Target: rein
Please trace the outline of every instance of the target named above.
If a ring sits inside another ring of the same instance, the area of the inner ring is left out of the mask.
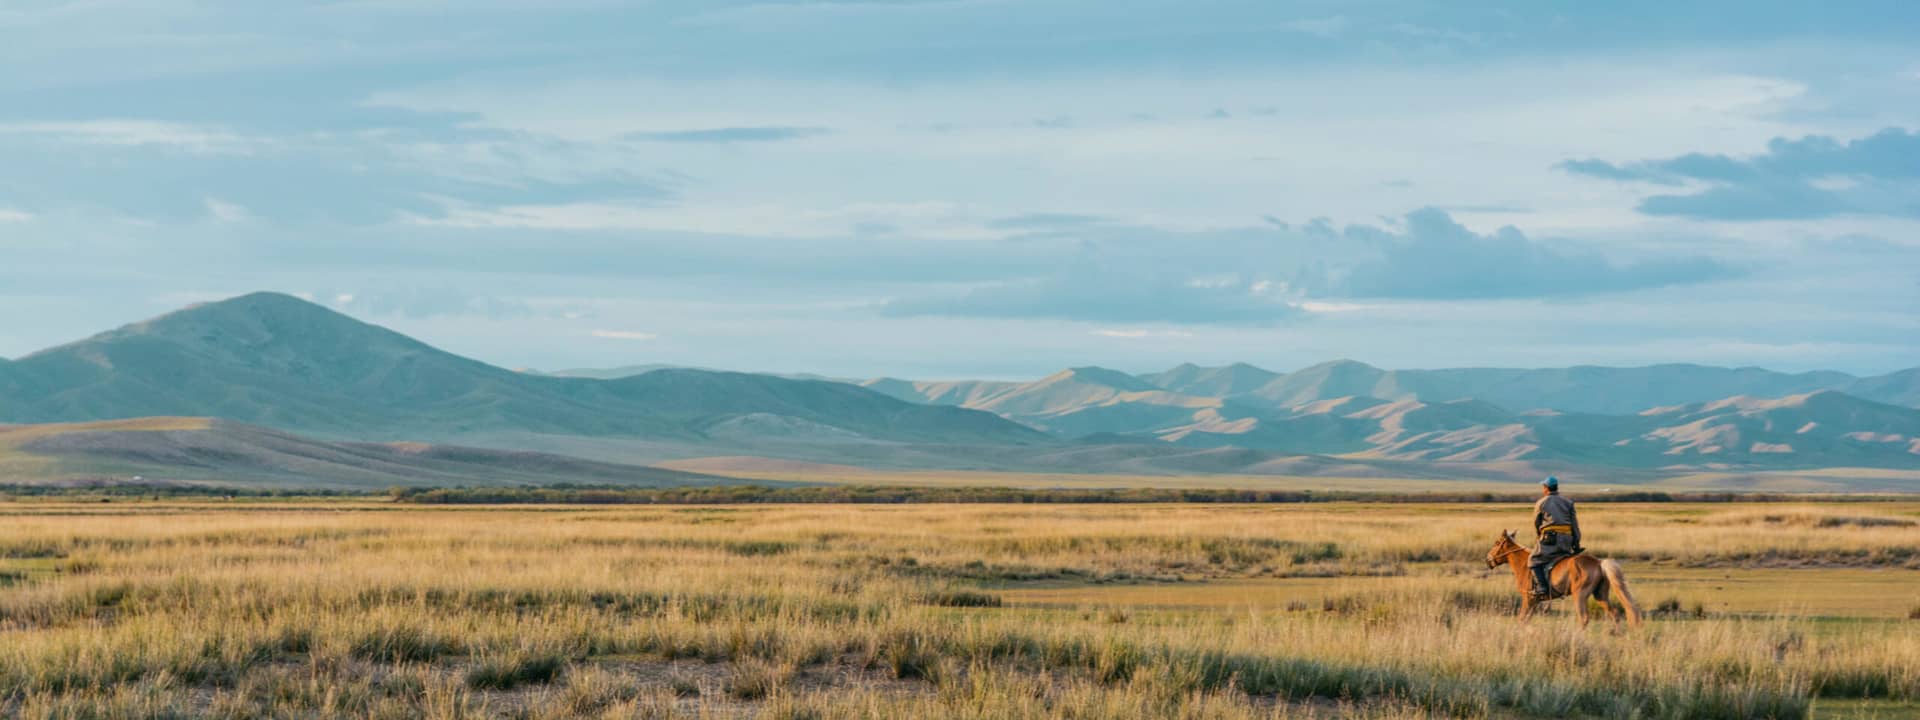
[[[1487,564],[1490,569],[1496,568],[1501,564],[1509,557],[1520,552],[1525,552],[1528,550],[1523,546],[1517,546],[1509,550],[1496,556],[1491,557],[1487,560]]]

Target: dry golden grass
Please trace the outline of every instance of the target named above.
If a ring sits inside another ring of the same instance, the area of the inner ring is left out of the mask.
[[[91,505],[0,503],[0,582],[0,714],[34,717],[654,717],[891,718],[1429,716],[1801,717],[1827,698],[1908,704],[1920,698],[1920,626],[1909,620],[1721,614],[1658,618],[1637,633],[1575,632],[1563,615],[1520,626],[1508,616],[1513,581],[1478,562],[1500,528],[1522,524],[1526,508],[1458,505],[1166,506],[878,506],[531,508],[404,508],[371,503]],[[1627,574],[1767,568],[1788,583],[1792,568],[1912,574],[1920,546],[1913,503],[1794,506],[1592,506],[1582,510],[1594,551],[1626,559]],[[1202,598],[1251,583],[1324,583],[1319,602],[1132,604],[1100,601],[1104,588],[1170,588]],[[1029,586],[1095,594],[1055,605],[1024,605]]]

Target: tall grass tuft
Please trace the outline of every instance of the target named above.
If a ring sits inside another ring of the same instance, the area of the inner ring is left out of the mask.
[[[479,657],[465,674],[467,686],[481,690],[509,690],[526,685],[544,685],[558,680],[568,668],[568,658],[558,652],[535,650],[521,650],[499,655]]]

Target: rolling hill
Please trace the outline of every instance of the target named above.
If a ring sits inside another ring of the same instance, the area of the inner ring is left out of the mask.
[[[912,402],[957,406],[990,412],[1067,438],[1105,433],[1139,433],[1170,429],[1203,422],[1225,423],[1254,417],[1254,410],[1220,398],[1187,394],[1158,387],[1147,380],[1105,368],[1077,366],[1029,383],[977,381],[943,382],[912,382],[886,378],[864,381],[863,386]]]
[[[1203,367],[1189,363],[1177,366],[1164,372],[1140,375],[1139,378],[1153,385],[1173,392],[1210,397],[1234,397],[1249,394],[1280,378],[1281,374],[1243,363],[1220,367]]]
[[[879,442],[1021,443],[1045,440],[1039,433],[985,412],[908,403],[848,384],[686,369],[667,369],[611,380],[527,375],[444,352],[413,339],[286,295],[259,293],[193,307],[20,358],[0,367],[0,423],[78,422],[152,416],[206,416],[342,439],[443,439],[488,432],[637,437],[699,442],[743,417],[774,418],[793,427],[818,429],[839,439]]]
[[[621,485],[641,487],[736,484],[737,480],[661,468],[595,462],[548,454],[417,443],[358,443],[321,441],[275,430],[208,418],[161,418],[84,423],[0,426],[0,482],[37,484],[81,481],[195,483],[248,487],[291,487],[362,490],[395,486],[524,485],[564,483]]]

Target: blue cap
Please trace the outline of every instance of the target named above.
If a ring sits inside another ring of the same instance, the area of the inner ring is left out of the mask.
[[[1559,483],[1557,477],[1549,476],[1539,483],[1549,489],[1553,489],[1557,490]]]

